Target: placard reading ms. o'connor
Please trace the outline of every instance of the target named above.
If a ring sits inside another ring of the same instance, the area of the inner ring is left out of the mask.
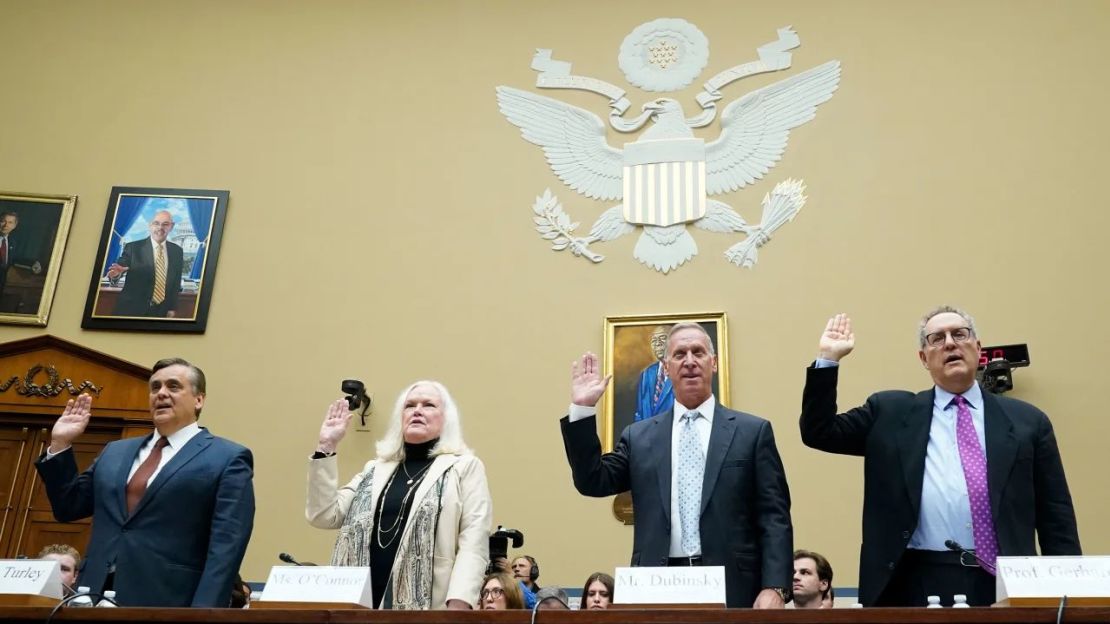
[[[332,603],[358,604],[370,608],[374,608],[371,588],[369,567],[303,566],[273,566],[263,592],[262,601]]]
[[[616,569],[613,602],[621,605],[638,604],[718,604],[723,606],[726,602],[725,572],[723,566],[707,566],[703,567],[628,567]]]

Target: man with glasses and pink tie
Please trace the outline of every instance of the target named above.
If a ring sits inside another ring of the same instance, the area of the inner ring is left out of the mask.
[[[1028,403],[984,392],[976,380],[981,347],[972,317],[960,309],[943,305],[924,315],[919,326],[919,357],[935,385],[924,392],[888,391],[872,394],[862,406],[837,414],[836,391],[840,361],[855,348],[850,318],[841,313],[830,319],[820,339],[818,358],[808,369],[799,428],[805,445],[828,452],[866,457],[859,597],[864,606],[925,606],[929,595],[938,595],[943,605],[952,605],[954,594],[966,594],[971,606],[986,606],[994,602],[996,556],[1037,555],[1037,540],[1043,555],[1080,555],[1081,551],[1072,502],[1051,423],[1044,413]]]

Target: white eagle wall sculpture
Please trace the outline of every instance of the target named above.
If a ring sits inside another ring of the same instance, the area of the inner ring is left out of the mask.
[[[751,226],[726,203],[707,197],[737,191],[761,179],[783,156],[790,130],[814,118],[817,106],[831,98],[839,83],[840,63],[831,61],[749,93],[729,103],[722,111],[720,137],[708,142],[694,136],[692,129],[709,125],[715,119],[722,86],[746,76],[789,68],[792,57],[788,51],[801,44],[792,28],[778,29],[779,40],[756,49],[761,59],[725,70],[706,82],[697,99],[703,110],[696,118],[686,118],[681,102],[661,96],[644,104],[638,117],[627,121],[623,116],[631,105],[622,89],[594,78],[571,75],[571,63],[551,59],[551,50],[538,49],[531,66],[539,72],[537,87],[588,90],[610,98],[610,125],[619,132],[634,132],[651,123],[635,140],[618,149],[607,144],[605,123],[593,112],[555,99],[508,86],[496,87],[499,108],[509,122],[520,128],[524,139],[541,147],[554,174],[568,186],[588,198],[622,202],[601,213],[586,237],[573,236],[578,224],[571,221],[549,188],[533,204],[535,227],[556,251],[568,249],[597,263],[605,258],[589,248],[589,244],[613,240],[642,226],[642,232],[633,252],[639,262],[667,274],[697,254],[697,246],[686,225],[713,232],[746,234],[746,238],[725,251],[727,261],[750,269],[758,259],[757,251],[779,227],[790,221],[805,203],[803,182],[786,179],[764,196],[762,222]],[[619,62],[630,82],[648,91],[674,91],[689,85],[708,61],[708,42],[697,28],[681,19],[659,19],[640,26],[623,41]]]

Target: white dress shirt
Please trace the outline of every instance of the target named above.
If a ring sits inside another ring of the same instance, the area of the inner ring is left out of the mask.
[[[176,454],[185,444],[201,431],[198,423],[194,422],[171,434],[168,438],[167,445],[163,448],[160,461],[147,483],[149,485],[161,470]],[[156,442],[161,436],[156,429],[153,435],[140,449],[129,471],[127,480],[129,481],[134,474],[150,454]],[[47,448],[45,460],[49,460],[72,447],[68,447],[57,453],[52,453]]]

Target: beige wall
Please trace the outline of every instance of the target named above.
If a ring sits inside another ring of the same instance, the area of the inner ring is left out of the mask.
[[[958,302],[976,314],[985,343],[1029,342],[1034,366],[1017,372],[1014,396],[1032,401],[1053,415],[1088,552],[1110,552],[1103,467],[1109,428],[1099,395],[1105,359],[1106,259],[1103,242],[1110,225],[1103,192],[1110,128],[1104,113],[1110,94],[1103,63],[1110,55],[1110,5],[1105,2],[699,2],[679,14],[700,26],[711,42],[710,64],[701,78],[748,59],[779,27],[792,23],[802,38],[792,72],[838,58],[844,65],[840,89],[815,120],[794,132],[784,159],[762,183],[722,198],[754,222],[762,194],[788,175],[806,179],[810,204],[765,247],[756,270],[739,270],[720,257],[735,238],[697,231],[698,258],[667,277],[645,269],[631,259],[635,235],[596,248],[608,257],[600,266],[547,250],[531,227],[530,205],[549,186],[586,229],[605,205],[569,192],[496,110],[495,84],[530,88],[533,48],[549,47],[581,73],[625,85],[615,60],[622,37],[641,22],[675,13],[671,2],[39,2],[0,1],[0,189],[81,195],[47,332],[144,364],[171,353],[192,359],[207,369],[211,392],[203,421],[217,433],[248,443],[256,451],[258,517],[244,572],[261,580],[282,549],[308,560],[327,560],[334,535],[308,527],[302,518],[304,469],[323,411],[344,377],[362,377],[380,400],[369,432],[352,433],[341,448],[342,472],[350,475],[368,456],[396,392],[415,377],[443,379],[461,402],[467,438],[487,464],[498,522],[522,529],[547,581],[576,586],[588,573],[627,562],[632,531],[611,519],[609,500],[585,499],[573,491],[556,424],[568,401],[567,364],[584,349],[600,350],[605,315],[724,310],[730,317],[732,404],[773,421],[792,487],[797,544],[829,554],[841,585],[856,584],[862,462],[805,449],[795,429],[804,371],[828,314],[848,310],[857,324],[857,351],[844,366],[841,398],[854,405],[878,388],[926,388],[913,341],[917,316],[937,302]],[[190,336],[81,331],[79,325],[108,195],[113,185],[230,189],[232,197],[207,334]],[[726,101],[778,78],[763,75],[726,88]],[[563,92],[552,94],[604,113],[601,97]],[[43,330],[3,326],[0,341],[25,337]],[[688,112],[694,109],[692,88],[680,94]],[[649,97],[632,89],[636,107]]]

